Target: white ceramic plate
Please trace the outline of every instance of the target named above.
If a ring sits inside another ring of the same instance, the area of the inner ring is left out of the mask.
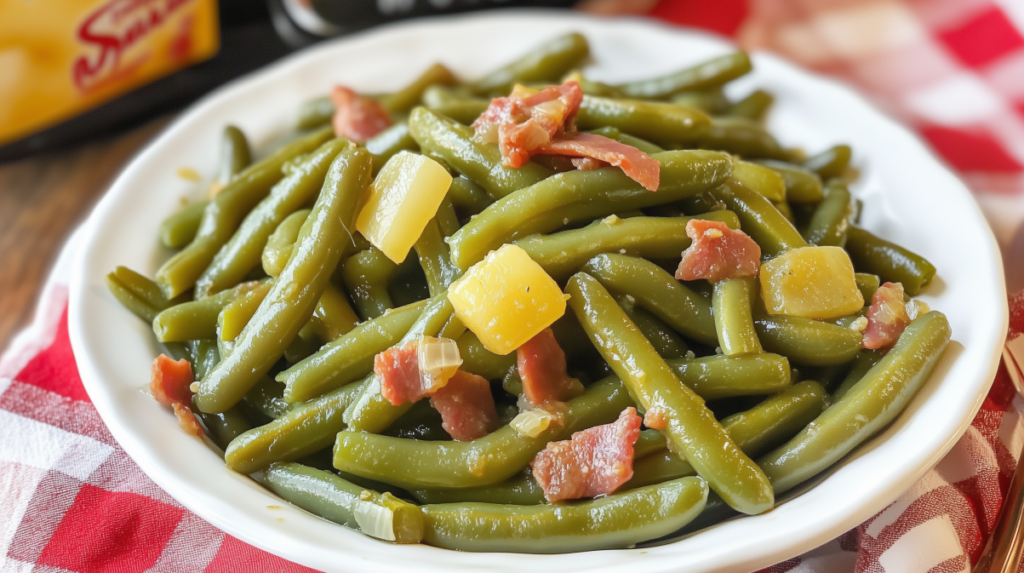
[[[984,219],[964,186],[929,154],[920,142],[843,86],[813,76],[767,54],[754,55],[756,72],[730,88],[740,94],[761,86],[778,96],[769,127],[786,144],[817,151],[840,141],[852,144],[863,176],[853,192],[865,202],[863,225],[926,256],[938,267],[938,277],[923,299],[949,316],[954,340],[932,378],[892,427],[860,449],[815,488],[763,515],[736,519],[677,542],[650,548],[545,556],[459,553],[425,546],[396,546],[377,541],[294,508],[269,509],[282,502],[247,478],[227,470],[216,453],[179,430],[172,416],[143,392],[156,346],[148,327],[118,305],[104,287],[104,274],[121,264],[151,275],[169,254],[158,246],[156,230],[162,219],[179,208],[181,197],[199,196],[201,186],[176,177],[177,169],[190,166],[213,178],[219,129],[228,122],[240,126],[258,147],[288,131],[297,106],[339,82],[372,92],[398,88],[436,60],[469,78],[475,77],[550,37],[577,29],[590,39],[596,63],[587,75],[596,79],[621,81],[666,72],[734,49],[726,41],[701,33],[671,28],[643,20],[602,20],[559,12],[495,12],[479,15],[417,22],[389,27],[315,47],[224,87],[190,108],[123,172],[92,215],[74,271],[70,303],[70,336],[84,383],[98,411],[120,444],[153,480],[192,511],[239,539],[301,564],[331,572],[452,571],[475,569],[506,571],[747,571],[791,558],[850,529],[890,503],[942,457],[967,428],[991,383],[1007,325],[1006,299],[999,253]]]

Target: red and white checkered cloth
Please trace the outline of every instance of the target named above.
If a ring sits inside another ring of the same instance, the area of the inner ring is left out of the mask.
[[[669,21],[703,27],[735,36],[744,47],[774,50],[810,68],[845,78],[916,129],[971,185],[990,218],[1007,255],[1009,284],[1024,286],[1024,252],[1024,54],[1024,3],[1020,0],[750,0],[663,0],[651,14]],[[43,294],[34,324],[0,357],[0,573],[33,571],[89,573],[310,571],[240,542],[209,525],[178,504],[149,480],[115,443],[84,392],[70,348],[66,327],[67,272],[74,249],[66,247]],[[891,506],[858,527],[822,547],[765,571],[915,573],[968,571],[987,540],[1024,440],[1024,401],[1015,393],[1011,378],[1021,372],[1009,357],[971,428],[941,463]],[[1024,293],[1012,299],[1008,352],[1024,365]]]

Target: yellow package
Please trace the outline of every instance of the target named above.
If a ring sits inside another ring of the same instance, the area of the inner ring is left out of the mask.
[[[217,0],[0,0],[0,145],[14,141],[86,111],[144,84],[214,55],[219,47]]]

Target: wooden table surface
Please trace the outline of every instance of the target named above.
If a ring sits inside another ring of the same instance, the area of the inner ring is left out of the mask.
[[[68,150],[43,154],[14,162],[0,164],[0,351],[6,349],[13,335],[31,321],[37,298],[49,272],[68,236],[84,219],[118,173],[135,154],[160,131],[170,118],[162,117],[128,132],[90,142]]]

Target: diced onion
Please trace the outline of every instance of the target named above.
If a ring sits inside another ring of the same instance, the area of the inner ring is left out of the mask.
[[[446,338],[422,337],[419,341],[417,348],[417,358],[421,385],[425,393],[430,393],[444,386],[455,373],[463,361],[456,341]]]
[[[922,301],[913,298],[906,306],[907,313],[910,319],[914,320],[918,317],[930,311],[930,308],[928,304]]]
[[[517,415],[509,424],[521,435],[533,438],[537,437],[549,427],[555,419],[555,416],[547,411],[539,408],[524,411]]]
[[[868,325],[868,319],[865,317],[858,317],[852,321],[849,327],[852,330],[863,333],[866,329]]]
[[[361,531],[369,536],[388,541],[396,541],[394,530],[394,512],[390,509],[368,501],[361,500],[355,503],[354,516]]]

